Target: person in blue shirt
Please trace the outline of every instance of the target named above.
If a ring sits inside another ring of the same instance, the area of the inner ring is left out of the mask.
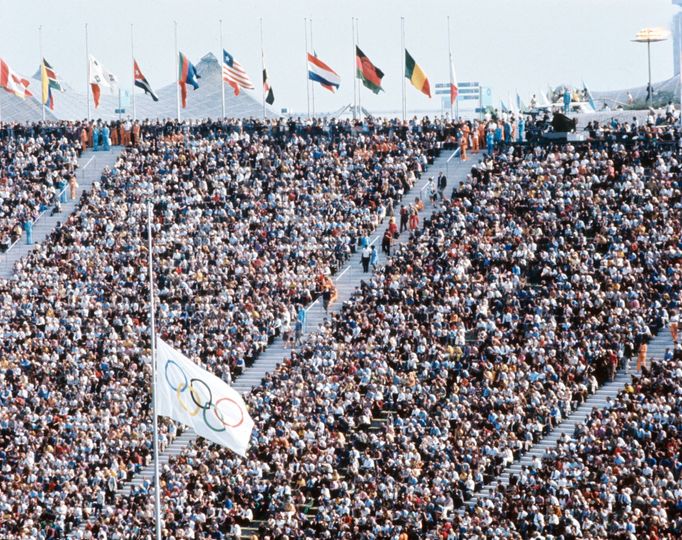
[[[109,151],[110,149],[110,131],[108,125],[105,124],[102,130],[101,131],[102,143],[104,152],[105,151]]]
[[[99,151],[100,147],[100,130],[98,127],[94,127],[93,130],[93,151]]]
[[[518,123],[518,141],[519,143],[524,142],[525,136],[525,122],[523,118],[524,117],[520,117]]]
[[[487,151],[488,155],[492,155],[493,154],[494,146],[494,136],[492,131],[488,131],[486,134],[486,139]]]
[[[24,222],[24,229],[26,233],[26,243],[27,245],[31,245],[33,244],[32,233],[33,224],[31,220],[27,219]]]
[[[564,114],[570,113],[571,94],[568,88],[569,87],[565,87],[563,98]]]

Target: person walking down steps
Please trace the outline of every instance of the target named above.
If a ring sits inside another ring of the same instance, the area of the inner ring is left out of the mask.
[[[370,261],[372,253],[372,249],[368,246],[363,249],[361,255],[361,260],[364,274],[369,272]]]

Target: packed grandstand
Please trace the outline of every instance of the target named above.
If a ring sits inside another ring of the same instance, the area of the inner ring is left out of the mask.
[[[163,537],[175,539],[342,539],[578,538],[669,539],[682,537],[682,347],[677,337],[682,285],[682,165],[679,152],[679,117],[666,111],[641,120],[588,123],[583,142],[542,141],[549,119],[497,114],[478,122],[433,119],[156,121],[0,124],[0,251],[25,240],[28,227],[42,212],[55,212],[75,181],[77,159],[107,127],[112,143],[126,147],[114,165],[80,199],[77,208],[0,283],[0,538],[150,539],[154,537],[152,486],[145,483],[125,495],[119,490],[151,460],[150,337],[146,203],[152,201],[158,335],[228,383],[235,380],[281,337],[291,349],[245,398],[255,425],[246,459],[199,438],[161,469]],[[299,311],[321,297],[334,302],[333,277],[387,223],[387,262],[364,274],[355,293],[318,328],[301,337]],[[493,494],[469,501],[623,369],[633,376],[621,393]],[[450,189],[429,191],[434,210],[428,219],[419,218],[424,202],[401,204],[439,155],[468,157],[468,175]],[[660,359],[647,355],[647,343],[660,332],[670,332],[672,346]],[[185,428],[163,418],[159,443],[166,448]],[[404,228],[409,239],[395,241]]]

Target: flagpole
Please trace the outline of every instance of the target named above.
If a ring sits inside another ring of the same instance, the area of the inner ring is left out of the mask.
[[[311,92],[312,114],[315,118],[315,86],[311,84]],[[315,53],[313,41],[313,19],[311,18],[309,19],[310,27],[310,46],[312,50],[314,55]]]
[[[174,23],[174,29],[175,51],[175,76],[177,84],[176,85],[176,109],[178,123],[180,120],[180,97],[179,72],[179,54],[178,47],[177,26],[177,21],[173,21]]]
[[[222,117],[224,120],[226,113],[226,107],[224,89],[224,79],[222,75],[223,57],[223,40],[222,19],[219,20],[220,36],[220,49],[219,60],[221,68],[221,73],[220,77],[221,85],[221,103]]]
[[[358,84],[356,72],[357,68],[356,63],[356,46],[354,17],[351,18],[352,26],[353,55],[353,111],[352,116],[354,120],[356,118],[357,106],[357,86]]]
[[[133,121],[135,121],[136,117],[135,87],[135,68],[134,45],[134,28],[132,22],[130,26],[131,32],[131,55],[133,75],[131,91],[132,107],[132,113]]]
[[[156,398],[156,345],[155,312],[152,243],[152,226],[151,226],[153,210],[151,197],[153,197],[153,191],[152,195],[148,201],[147,205],[148,211],[148,222],[147,226],[148,238],[148,264],[150,296],[150,323],[152,382],[152,405],[153,427],[153,450],[154,472],[154,497],[156,540],[161,540],[162,523],[161,512],[160,497],[158,431],[157,405]]]
[[[362,86],[361,81],[357,80],[357,94],[358,114],[360,119],[362,119],[362,115],[361,90]],[[355,43],[357,47],[359,44],[359,20],[356,16],[355,21]]]
[[[86,60],[86,92],[87,114],[87,119],[89,122],[91,118],[90,103],[90,63],[89,58],[88,35],[88,25],[89,24],[85,23],[85,38]]]
[[[450,95],[452,95],[452,83],[453,85],[452,72],[453,64],[451,48],[451,37],[450,20],[450,16],[447,16],[447,21],[448,43],[449,59],[450,65],[449,64],[450,73]],[[450,97],[450,117],[453,121],[453,101]]]
[[[39,25],[38,29],[39,31],[39,45],[40,61],[41,87],[41,111],[42,121],[45,122],[45,100],[46,96],[42,94],[44,94],[44,87],[43,74],[44,70],[43,63],[44,62],[43,55],[42,32],[42,25]]]
[[[403,123],[406,119],[406,95],[405,72],[405,42],[404,21],[404,17],[401,17],[401,62],[403,74],[402,79],[402,115]]]
[[[262,16],[259,20],[260,34],[261,59],[261,74],[265,74],[264,59],[263,32],[263,23]],[[267,118],[266,117],[265,97],[265,88],[263,83],[262,90],[262,105],[263,119]]]
[[[306,69],[305,73],[306,77],[307,102],[307,115],[310,119],[310,83],[308,71],[308,59],[307,59],[309,51],[308,44],[307,18],[304,18],[304,35],[305,39],[306,61]]]

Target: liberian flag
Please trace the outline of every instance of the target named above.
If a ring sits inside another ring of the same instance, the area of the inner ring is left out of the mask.
[[[146,78],[141,71],[135,59],[134,62],[134,83],[137,87],[142,89],[145,93],[150,95],[154,102],[159,101],[159,99],[152,89]]]
[[[240,92],[240,87],[247,89],[256,89],[246,72],[236,59],[229,53],[225,50],[223,50],[223,56],[222,73],[223,81],[227,82],[234,90],[234,95],[237,96]]]
[[[187,90],[187,84],[190,84],[195,90],[199,88],[197,80],[200,77],[197,72],[195,67],[184,54],[180,52],[179,55],[179,70],[178,83],[181,89],[182,107],[186,108]]]
[[[457,99],[458,93],[458,88],[455,70],[451,53],[450,55],[450,104],[453,105]]]
[[[28,88],[30,81],[14,72],[4,60],[0,58],[0,87],[4,89],[8,92],[22,99],[32,96],[32,94]]]
[[[340,85],[340,77],[335,71],[322,61],[315,55],[309,53],[307,54],[308,64],[308,78],[313,81],[322,84],[320,85],[333,93]]]
[[[267,75],[267,71],[264,67],[263,72],[263,90],[265,97],[265,102],[271,105],[273,104],[275,99],[274,94]]]

